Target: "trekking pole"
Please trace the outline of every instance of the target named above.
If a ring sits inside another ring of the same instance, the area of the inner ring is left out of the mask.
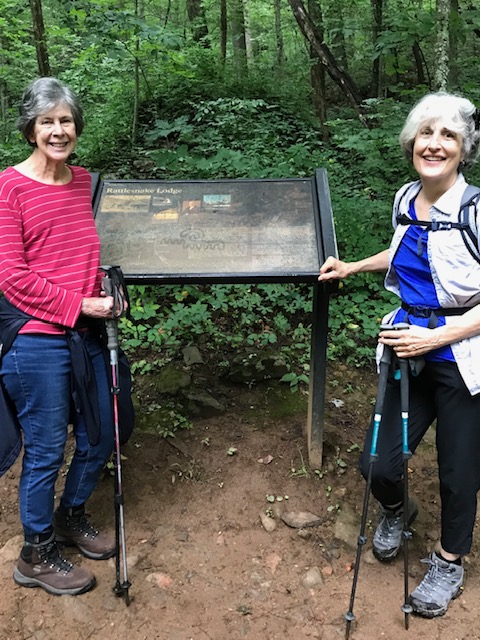
[[[367,478],[365,490],[359,537],[358,535],[354,572],[349,609],[345,615],[346,623],[346,631],[345,638],[348,640],[352,623],[356,620],[353,610],[359,571],[360,561],[362,549],[366,542],[365,532],[367,521],[370,492],[372,481],[374,463],[378,460],[377,447],[379,430],[381,421],[388,377],[391,364],[392,352],[390,347],[385,345],[380,363],[378,387],[373,422],[373,427]]]
[[[115,550],[116,570],[116,581],[113,591],[119,597],[123,597],[128,607],[130,603],[129,588],[131,584],[128,578],[124,513],[124,501],[122,479],[119,423],[118,402],[118,396],[120,389],[118,385],[118,338],[117,321],[123,311],[123,305],[117,311],[117,302],[120,295],[123,304],[123,298],[112,282],[111,273],[112,267],[101,267],[106,271],[106,275],[103,279],[103,285],[106,296],[114,296],[114,306],[112,312],[112,319],[106,319],[107,345],[110,355],[112,382],[112,390],[115,447],[114,452],[115,494],[114,500],[115,516],[115,534],[116,546]],[[121,581],[120,560],[120,546],[122,551],[123,582]]]
[[[408,570],[409,559],[408,556],[408,543],[412,535],[409,526],[408,504],[409,500],[408,481],[408,461],[413,456],[409,449],[408,434],[409,410],[409,364],[408,359],[402,358],[398,358],[400,373],[400,387],[401,403],[402,425],[402,449],[403,467],[404,485],[403,508],[403,530],[402,534],[403,540],[404,570],[404,603],[401,608],[404,614],[405,620],[405,629],[409,630],[409,616],[413,611],[413,607],[408,603],[409,595]]]

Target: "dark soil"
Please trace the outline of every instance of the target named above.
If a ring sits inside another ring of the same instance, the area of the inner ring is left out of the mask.
[[[136,432],[124,448],[123,477],[131,604],[114,595],[115,569],[113,561],[94,562],[67,548],[66,557],[90,567],[97,574],[97,588],[79,597],[53,597],[40,590],[17,587],[10,576],[21,546],[17,496],[20,461],[0,481],[0,639],[5,640],[119,640],[270,640],[335,639],[345,637],[344,614],[348,611],[364,486],[355,465],[376,390],[375,374],[338,367],[329,371],[326,408],[324,462],[322,470],[309,469],[304,432],[307,411],[277,418],[269,399],[272,387],[260,385],[252,389],[232,387],[221,390],[228,402],[228,412],[221,417],[195,421],[194,428],[168,441],[154,435]],[[466,589],[443,617],[432,621],[412,616],[407,632],[401,610],[404,594],[403,560],[401,556],[390,565],[380,565],[371,554],[372,527],[375,523],[375,507],[372,503],[367,543],[363,551],[354,610],[356,621],[349,636],[354,640],[394,639],[459,640],[479,639],[480,567],[477,542],[466,562]],[[410,547],[410,588],[423,576],[424,566],[419,561],[437,543],[439,511],[434,442],[430,433],[411,462],[410,487],[421,508]],[[88,506],[94,522],[102,528],[113,528],[113,478],[106,473]],[[319,517],[318,525],[298,530],[285,525],[279,515],[280,511],[311,512]],[[275,515],[276,530],[267,533],[259,514]],[[306,584],[307,572],[317,567],[317,584]],[[348,513],[352,516],[350,535],[340,534]]]

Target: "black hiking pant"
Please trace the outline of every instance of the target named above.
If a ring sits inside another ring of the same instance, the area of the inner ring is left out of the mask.
[[[480,395],[472,396],[466,387],[455,363],[445,362],[427,362],[420,374],[409,378],[409,447],[413,454],[431,424],[436,420],[436,441],[441,503],[441,545],[447,553],[464,555],[470,551],[477,506],[477,493],[480,488]],[[378,458],[373,465],[372,494],[384,506],[395,505],[403,501],[403,478],[402,433],[400,398],[400,383],[390,375],[388,382],[378,438],[377,449]],[[373,423],[372,416],[360,462],[361,474],[366,478],[368,473]],[[413,477],[413,484],[422,479]]]

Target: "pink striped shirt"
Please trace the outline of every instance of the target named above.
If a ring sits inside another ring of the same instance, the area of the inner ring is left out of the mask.
[[[22,333],[41,333],[54,334],[63,333],[65,327],[73,328],[81,312],[82,297],[99,296],[102,274],[99,270],[100,244],[94,221],[91,203],[91,178],[88,172],[80,167],[71,166],[72,181],[65,185],[54,185],[44,184],[26,177],[11,166],[0,173],[0,289],[10,303],[36,318],[23,326]]]

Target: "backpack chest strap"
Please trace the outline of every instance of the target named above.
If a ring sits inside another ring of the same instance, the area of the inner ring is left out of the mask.
[[[437,220],[433,221],[427,221],[415,220],[409,217],[405,214],[397,214],[396,218],[397,224],[404,225],[418,226],[423,228],[424,230],[419,236],[417,240],[417,255],[422,257],[423,249],[422,242],[423,234],[427,231],[432,231],[432,232],[445,230],[458,229],[462,232],[469,229],[468,222],[463,221],[459,222],[445,221],[441,221]]]
[[[415,220],[409,217],[405,214],[398,214],[396,218],[397,224],[404,225],[420,226],[428,230],[433,231],[444,230],[459,229],[464,230],[469,227],[467,222],[437,221],[427,221]]]

